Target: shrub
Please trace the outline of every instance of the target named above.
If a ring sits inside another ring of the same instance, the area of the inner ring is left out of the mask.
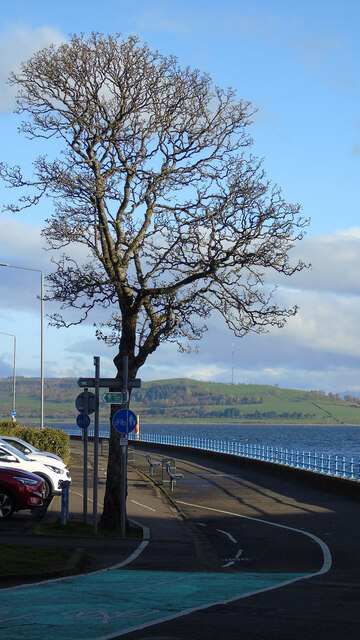
[[[43,451],[47,451],[55,454],[61,457],[67,465],[70,459],[70,436],[62,430],[46,427],[43,429],[32,427],[24,427],[9,420],[0,422],[0,435],[8,435],[20,438],[32,445]]]

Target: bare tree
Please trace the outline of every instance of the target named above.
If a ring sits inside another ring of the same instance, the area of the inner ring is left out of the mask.
[[[122,355],[129,357],[129,377],[133,376],[163,341],[173,341],[184,351],[201,338],[208,318],[215,309],[238,338],[251,331],[262,332],[270,326],[281,326],[297,310],[279,307],[264,280],[264,274],[273,271],[289,276],[305,267],[302,262],[291,263],[288,252],[303,235],[307,223],[300,215],[299,205],[286,204],[279,189],[268,183],[260,161],[251,155],[252,141],[248,132],[252,111],[250,103],[238,100],[234,89],[223,90],[214,85],[210,77],[198,70],[182,69],[174,57],[165,57],[140,43],[137,37],[104,36],[94,33],[90,38],[74,35],[66,44],[41,50],[23,64],[19,73],[11,74],[10,83],[18,87],[17,112],[25,117],[20,128],[28,138],[55,141],[48,149],[57,151],[52,160],[45,156],[36,158],[32,179],[24,178],[19,167],[0,166],[2,177],[13,187],[28,188],[10,209],[15,212],[34,205],[45,196],[55,204],[43,232],[50,248],[62,251],[53,274],[49,276],[49,299],[60,301],[62,310],[70,307],[80,310],[75,322],[57,314],[51,320],[58,327],[86,321],[96,306],[108,309],[106,320],[97,327],[97,336],[118,349],[114,360],[118,377],[122,376]],[[119,436],[112,428],[103,519],[104,527],[119,527]],[[86,248],[87,259],[77,260],[67,248],[74,244]]]

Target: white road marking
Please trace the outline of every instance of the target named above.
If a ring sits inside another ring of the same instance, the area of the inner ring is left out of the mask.
[[[181,501],[177,501],[178,503],[183,505],[206,510],[249,520],[292,531],[300,533],[314,540],[321,548],[323,556],[323,567],[317,572],[309,574],[306,577],[312,577],[324,574],[330,570],[332,563],[331,553],[329,547],[319,538],[313,534],[304,530],[276,523],[262,519],[243,515],[236,513],[218,509]]]
[[[138,502],[134,500],[130,500],[131,502],[147,509],[155,512],[156,510],[148,506]]]
[[[72,491],[70,488],[70,497],[72,492],[73,494],[83,498],[83,494],[75,491]],[[87,499],[87,502],[92,503],[93,503],[93,501],[89,496]],[[99,507],[103,507],[103,504],[99,502],[97,503]]]
[[[131,518],[129,518],[129,522],[130,521],[143,529],[143,540],[137,549],[127,558],[123,561],[104,570],[100,570],[99,572],[110,571],[118,569],[123,567],[137,559],[148,545],[150,541],[150,529],[146,526]]]
[[[237,540],[229,533],[223,530],[217,529],[218,532],[222,533],[228,537],[230,541],[236,544],[237,544]]]
[[[227,564],[223,564],[222,567],[225,568],[226,568],[233,565],[238,561],[240,560],[240,556],[242,555],[243,551],[244,550],[240,549],[234,558],[227,561]]]

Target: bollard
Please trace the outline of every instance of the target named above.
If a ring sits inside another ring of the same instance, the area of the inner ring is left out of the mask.
[[[134,447],[132,446],[128,446],[128,463],[135,463],[135,454]]]
[[[70,481],[61,481],[61,525],[66,525],[69,513],[69,495]]]

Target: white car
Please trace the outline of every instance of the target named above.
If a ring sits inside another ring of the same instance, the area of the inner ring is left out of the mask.
[[[0,440],[0,468],[6,467],[8,468],[25,470],[35,474],[43,478],[45,485],[44,499],[54,494],[61,494],[61,485],[62,481],[71,481],[70,473],[65,466],[52,458],[44,456],[40,459],[34,459],[22,453],[17,449],[11,445]]]
[[[7,443],[11,445],[17,449],[22,453],[33,459],[37,459],[41,460],[44,456],[52,458],[58,462],[58,466],[66,466],[60,457],[50,452],[42,451],[25,441],[17,437],[5,435],[0,435],[0,441]]]

